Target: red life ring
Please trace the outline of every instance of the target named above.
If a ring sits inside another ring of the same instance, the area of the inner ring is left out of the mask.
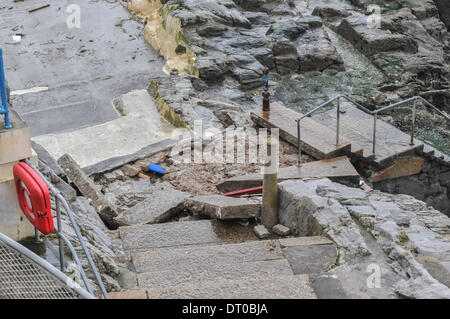
[[[54,224],[51,209],[49,190],[45,182],[41,178],[30,166],[23,162],[14,165],[13,172],[20,207],[26,216],[30,221],[42,234],[46,235],[52,233],[54,230]]]

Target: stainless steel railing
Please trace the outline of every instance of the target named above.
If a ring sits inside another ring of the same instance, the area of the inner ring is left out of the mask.
[[[0,232],[0,299],[71,299],[75,298],[88,299],[96,299],[93,295],[81,287],[74,281],[45,260],[40,257],[25,247]]]
[[[336,101],[337,105],[336,109],[337,111],[336,118],[337,122],[336,129],[336,145],[339,145],[340,137],[340,100],[345,99],[362,111],[372,116],[374,120],[373,126],[372,149],[372,153],[375,158],[376,154],[376,126],[378,114],[385,111],[408,103],[413,102],[412,113],[411,138],[410,145],[414,145],[415,124],[417,101],[421,101],[435,112],[439,114],[450,121],[450,117],[441,111],[435,106],[428,101],[421,97],[417,96],[395,103],[373,111],[371,111],[347,96],[343,95],[339,95],[322,104],[296,119],[297,125],[298,156],[298,161],[297,166],[301,168],[302,164],[301,156],[302,154],[301,147],[302,149],[301,132],[301,121],[305,118],[310,116],[320,110],[332,104]]]
[[[64,243],[68,247],[75,262],[79,268],[81,277],[86,288],[89,293],[93,294],[92,288],[90,286],[86,275],[76,252],[72,244],[64,235],[62,231],[61,214],[61,204],[62,204],[80,243],[83,251],[88,261],[90,267],[95,277],[97,283],[105,299],[109,299],[109,297],[101,279],[101,277],[94,263],[85,243],[78,226],[75,220],[74,215],[69,205],[59,190],[54,187],[39,170],[34,167],[27,159],[25,162],[38,174],[47,185],[49,189],[54,195],[57,224],[55,228],[55,232],[58,238],[59,244],[59,249],[60,265],[61,271],[64,271],[65,266],[64,255]],[[38,231],[35,229],[37,239],[39,238]]]

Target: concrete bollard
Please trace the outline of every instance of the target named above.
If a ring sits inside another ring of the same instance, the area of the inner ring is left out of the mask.
[[[263,201],[261,215],[261,223],[268,229],[270,229],[278,223],[278,180],[277,176],[278,166],[278,142],[275,138],[271,137],[267,139],[267,157],[266,162],[264,167],[263,190]]]

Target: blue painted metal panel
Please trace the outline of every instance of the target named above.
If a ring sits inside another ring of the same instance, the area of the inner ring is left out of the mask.
[[[3,51],[0,47],[0,92],[1,96],[0,107],[0,114],[4,115],[5,128],[9,129],[12,128],[9,117],[9,111],[7,93],[6,85],[6,81],[4,69],[3,56]]]

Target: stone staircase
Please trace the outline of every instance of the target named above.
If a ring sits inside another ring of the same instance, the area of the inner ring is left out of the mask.
[[[341,103],[340,126],[340,144],[336,145],[336,109],[317,113],[309,118],[305,118],[301,123],[301,132],[302,150],[318,159],[326,159],[335,157],[339,155],[347,155],[353,158],[364,160],[377,167],[382,168],[391,164],[396,157],[413,153],[417,150],[423,150],[424,146],[422,142],[415,140],[415,145],[410,146],[410,136],[402,132],[393,126],[381,120],[377,120],[377,132],[376,155],[372,154],[373,122],[373,117],[359,110],[346,101]],[[297,138],[297,127],[295,119],[303,115],[276,103],[272,103],[270,112],[265,114],[259,109],[253,111],[250,116],[256,124],[262,127],[280,127],[280,137],[294,145],[298,145]]]
[[[258,241],[256,237],[236,240],[230,232],[224,231],[222,222],[214,220],[196,220],[124,227],[119,228],[119,236],[136,274],[137,286],[133,290],[111,293],[111,298],[123,299],[134,298],[148,298],[152,299],[165,298],[211,298],[215,299],[228,298],[234,299],[251,298],[279,298],[312,299],[317,297],[310,283],[310,275],[328,270],[336,261],[337,255],[334,243],[323,237],[316,237],[273,239]],[[298,247],[303,248],[299,256]],[[316,261],[322,256],[319,265]],[[314,250],[305,248],[314,246]]]

